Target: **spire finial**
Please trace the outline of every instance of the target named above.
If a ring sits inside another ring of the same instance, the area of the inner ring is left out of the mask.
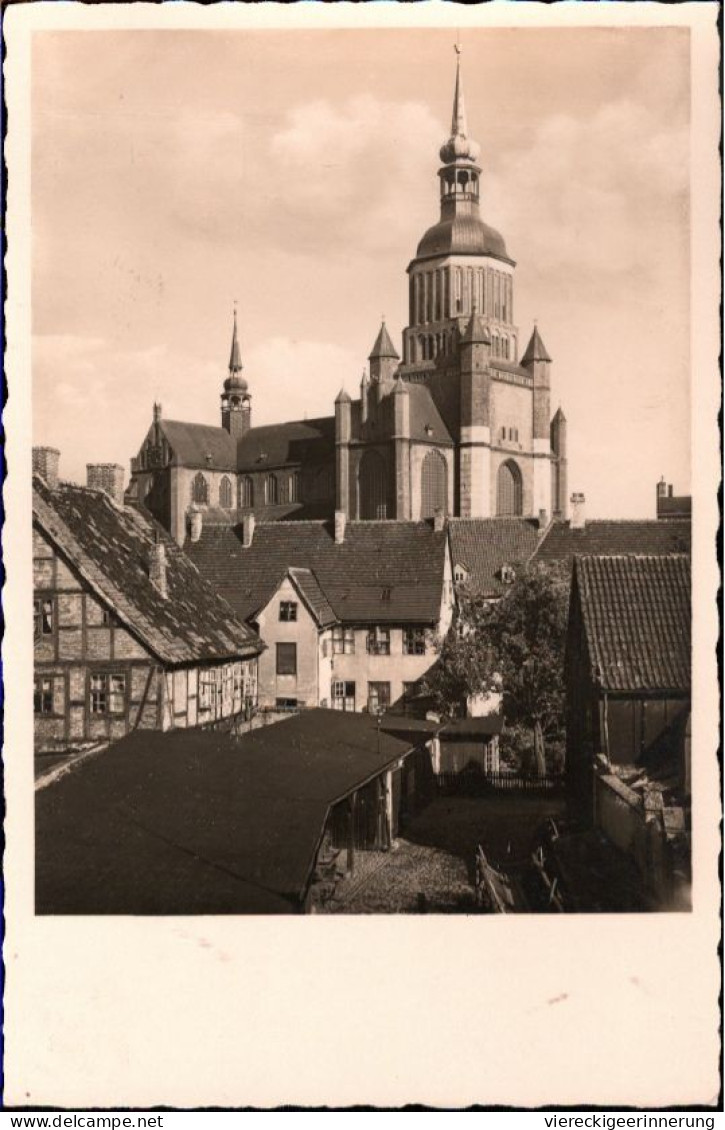
[[[440,154],[443,163],[451,163],[459,158],[471,161],[477,161],[480,150],[478,144],[469,138],[466,115],[461,62],[462,49],[459,36],[454,46],[456,57],[456,74],[450,138],[441,149]]]
[[[233,305],[233,332],[229,366],[229,372],[234,373],[241,372],[243,367],[242,365],[238,337],[237,312],[237,300],[235,299]]]

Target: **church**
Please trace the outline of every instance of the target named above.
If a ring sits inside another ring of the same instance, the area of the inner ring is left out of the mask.
[[[332,518],[334,511],[350,520],[420,520],[436,517],[486,518],[519,516],[537,519],[539,525],[567,516],[567,423],[561,408],[551,417],[551,359],[536,325],[523,352],[514,315],[514,263],[501,234],[485,223],[480,214],[481,173],[478,145],[469,134],[458,51],[451,131],[440,151],[440,218],[424,234],[408,267],[409,325],[403,330],[400,354],[384,321],[375,339],[356,399],[341,389],[330,417],[259,427],[252,426],[252,392],[244,374],[235,312],[228,371],[221,393],[221,421],[218,427],[165,419],[160,405],[154,405],[153,422],[132,465],[128,499],[144,503],[182,545],[196,512],[217,523],[235,525],[251,514],[264,521]]]

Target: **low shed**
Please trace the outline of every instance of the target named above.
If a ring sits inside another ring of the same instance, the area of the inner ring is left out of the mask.
[[[248,914],[303,912],[320,845],[328,827],[351,829],[350,848],[379,845],[368,821],[346,821],[346,811],[355,816],[359,798],[381,797],[381,838],[390,841],[409,790],[409,778],[424,742],[391,733],[372,716],[315,709],[236,738],[216,732],[135,733],[36,794],[36,912],[40,914]]]

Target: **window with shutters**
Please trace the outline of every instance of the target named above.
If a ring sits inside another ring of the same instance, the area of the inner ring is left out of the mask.
[[[345,627],[341,625],[337,625],[333,627],[332,640],[332,651],[333,655],[340,654],[345,654],[350,655],[355,654],[355,635],[353,627]]]
[[[276,648],[276,671],[277,675],[297,675],[297,645],[294,643],[277,643]]]
[[[390,655],[390,629],[382,627],[375,627],[368,630],[367,641],[367,653],[375,655]]]
[[[121,673],[102,673],[90,675],[90,713],[95,714],[121,714],[125,713],[126,687],[126,675]]]
[[[520,516],[523,512],[523,491],[521,471],[513,460],[508,460],[500,466],[497,478],[497,516]]]
[[[447,467],[445,458],[437,451],[429,451],[423,460],[421,474],[421,519],[434,517],[437,511],[447,515]]]
[[[331,688],[331,698],[332,708],[341,711],[354,712],[355,708],[355,691],[356,687],[355,682],[351,682],[338,680],[333,680]]]
[[[390,704],[390,682],[368,682],[368,710],[370,713],[377,714],[386,710]]]
[[[426,637],[424,628],[414,627],[406,627],[403,632],[403,653],[406,655],[425,655],[426,651]]]

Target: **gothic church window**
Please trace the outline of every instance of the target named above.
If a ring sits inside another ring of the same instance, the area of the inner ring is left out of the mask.
[[[192,483],[192,502],[199,505],[208,505],[209,501],[209,487],[205,477],[200,471],[195,477]]]
[[[219,487],[219,504],[221,508],[227,509],[231,509],[232,505],[232,488],[230,480],[227,476],[224,476],[221,481]]]
[[[499,467],[497,479],[497,516],[520,516],[523,512],[523,488],[521,472],[514,460],[508,460]]]
[[[366,451],[361,459],[358,474],[358,512],[361,520],[378,520],[387,518],[388,489],[386,464],[383,458],[377,451]]]
[[[423,461],[421,473],[421,519],[434,517],[437,510],[447,514],[447,467],[445,459],[438,451],[429,451]]]
[[[278,503],[278,482],[276,477],[273,473],[267,476],[265,483],[265,502],[270,505]]]
[[[240,505],[243,507],[254,507],[254,485],[251,477],[245,476],[240,483]]]

